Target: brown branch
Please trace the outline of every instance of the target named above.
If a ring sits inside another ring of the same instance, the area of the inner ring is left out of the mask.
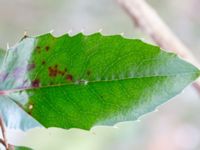
[[[200,66],[199,62],[195,59],[190,50],[180,41],[178,37],[174,35],[172,31],[169,28],[159,16],[154,9],[145,2],[145,0],[118,0],[121,6],[122,6],[132,19],[137,27],[139,27],[143,32],[151,37],[154,42],[164,49],[173,51],[197,67],[200,67]],[[200,80],[197,81],[197,82],[193,84],[196,89],[200,92]]]
[[[6,145],[3,139],[0,138],[0,142],[5,148],[6,146]]]
[[[5,146],[6,150],[10,149],[9,148],[6,137],[6,129],[5,129],[3,121],[1,117],[0,118],[0,126],[3,138],[3,140],[1,140],[1,143]]]
[[[14,150],[15,148],[13,145],[9,144],[8,147],[9,147],[8,150]]]

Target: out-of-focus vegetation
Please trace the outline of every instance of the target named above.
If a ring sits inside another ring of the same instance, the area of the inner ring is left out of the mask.
[[[130,150],[136,149],[143,150],[199,150],[200,148],[200,96],[192,87],[188,87],[184,92],[167,103],[158,108],[159,111],[151,113],[141,118],[141,122],[132,122],[120,123],[118,128],[108,127],[96,127],[90,132],[78,130],[47,129],[34,129],[26,133],[11,131],[8,132],[10,141],[17,144],[23,144],[41,150],[53,150],[57,149],[62,150],[70,149],[75,150]],[[60,35],[72,29],[72,35],[84,29],[86,34],[98,31],[101,28],[104,34],[116,34],[124,32],[124,36],[136,38],[143,38],[150,41],[148,37],[134,27],[130,19],[118,5],[115,0],[62,0],[58,1],[50,0],[16,0],[12,1],[4,0],[0,0],[0,46],[5,48],[7,41],[11,46],[23,36],[24,31],[27,31],[29,35],[41,34],[54,29],[54,35]],[[200,0],[148,0],[166,22],[188,47],[193,50],[196,57],[200,59],[200,15],[199,11],[200,7]]]

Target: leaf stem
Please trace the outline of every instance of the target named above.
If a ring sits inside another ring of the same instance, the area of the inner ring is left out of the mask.
[[[0,140],[0,144],[1,143],[5,146],[6,150],[9,150],[9,147],[7,141],[6,134],[6,130],[2,119],[0,115],[0,126],[3,138],[3,139]]]

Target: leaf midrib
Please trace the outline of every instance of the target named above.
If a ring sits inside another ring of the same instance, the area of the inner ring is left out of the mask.
[[[79,85],[79,86],[81,85],[86,86],[91,83],[95,83],[108,82],[120,81],[133,79],[150,78],[155,78],[166,77],[170,77],[180,75],[196,73],[194,74],[198,73],[195,71],[191,71],[189,72],[183,72],[175,74],[162,75],[158,75],[144,76],[132,77],[120,79],[107,80],[91,81],[86,81],[88,82],[87,85],[84,85],[84,83],[66,83],[60,84],[48,85],[35,88],[35,87],[23,88],[2,91],[0,89],[0,96],[2,95],[6,95],[10,93],[24,91],[30,90],[34,90],[35,89],[35,90],[47,88],[52,88],[66,86]],[[199,73],[200,75],[200,72]]]

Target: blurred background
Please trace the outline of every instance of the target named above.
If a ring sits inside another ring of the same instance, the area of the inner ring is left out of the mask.
[[[200,96],[191,85],[185,91],[168,102],[159,107],[157,111],[148,114],[140,118],[140,121],[120,123],[113,127],[95,127],[90,132],[76,129],[68,130],[64,130],[55,128],[45,129],[34,129],[27,132],[15,131],[8,131],[8,137],[11,142],[20,145],[30,146],[36,150],[200,150]],[[75,34],[83,29],[86,34],[92,33],[102,29],[103,34],[119,34],[123,32],[125,37],[138,38],[142,38],[147,41],[151,42],[151,40],[134,26],[131,20],[121,8],[115,0],[61,0],[57,1],[53,0],[0,0],[0,46],[6,49],[6,42],[11,46],[21,39],[25,31],[30,35],[36,35],[46,33],[53,29],[55,35],[61,35],[71,30],[71,34]],[[171,28],[192,51],[196,58],[200,60],[200,0],[147,0],[156,10],[159,14]]]

